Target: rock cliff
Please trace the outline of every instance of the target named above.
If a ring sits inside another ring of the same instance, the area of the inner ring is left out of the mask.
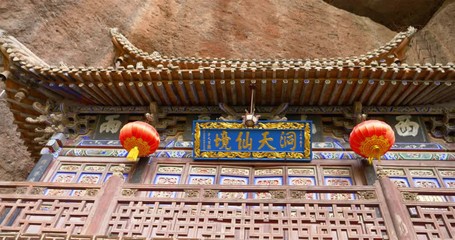
[[[159,51],[162,55],[179,56],[242,58],[305,58],[344,57],[363,54],[380,46],[390,40],[397,31],[384,19],[395,13],[392,9],[401,5],[380,4],[376,1],[367,1],[365,8],[374,8],[378,14],[368,14],[368,10],[360,13],[356,1],[342,1],[344,6],[337,5],[335,1],[310,0],[262,1],[223,0],[209,1],[196,0],[192,1],[176,0],[137,0],[123,1],[117,0],[95,1],[83,0],[79,1],[63,0],[35,1],[37,0],[0,1],[0,28],[7,31],[40,57],[50,64],[57,65],[63,62],[71,66],[110,66],[113,58],[113,50],[108,32],[109,27],[117,27],[123,33],[137,46],[147,51]],[[446,62],[454,59],[454,24],[455,0],[448,0],[438,9],[442,1],[435,1],[433,8],[428,11],[424,5],[426,1],[417,1],[415,5],[406,6],[417,16],[422,13],[422,19],[408,18],[404,25],[418,25],[430,20],[417,35],[411,44],[411,50],[408,55],[410,62]],[[0,142],[0,180],[23,179],[31,169],[32,161],[25,149],[17,146],[21,144],[13,127],[12,118],[5,104],[0,102]]]

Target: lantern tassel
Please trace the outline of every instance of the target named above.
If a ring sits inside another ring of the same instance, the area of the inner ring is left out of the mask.
[[[381,158],[380,151],[380,146],[376,145],[374,145],[372,151],[374,155],[375,156],[368,157],[367,159],[369,164],[372,165],[373,163],[374,158],[375,158],[379,161],[377,162],[380,163],[380,156]]]
[[[373,157],[369,157],[367,158],[369,165],[371,165],[373,164]]]
[[[127,159],[131,161],[136,161],[139,153],[139,150],[137,146],[136,146],[132,148],[129,152],[127,156]]]

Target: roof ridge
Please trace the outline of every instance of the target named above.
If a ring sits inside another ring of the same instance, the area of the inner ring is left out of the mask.
[[[397,33],[389,42],[378,48],[363,55],[347,57],[317,58],[312,59],[308,58],[304,59],[264,59],[260,60],[252,59],[239,59],[187,57],[172,57],[162,56],[159,52],[155,51],[151,54],[137,47],[133,44],[116,28],[109,29],[113,43],[119,53],[118,60],[121,62],[127,61],[123,65],[125,66],[137,62],[142,62],[146,66],[156,67],[159,65],[182,65],[181,62],[185,61],[190,62],[194,62],[191,66],[209,66],[213,64],[224,64],[228,67],[233,64],[238,65],[269,65],[285,63],[291,63],[298,62],[300,65],[309,63],[325,65],[324,63],[329,62],[336,63],[336,65],[362,65],[369,64],[375,61],[379,63],[384,63],[390,65],[398,61],[403,63],[404,59],[404,50],[409,42],[409,38],[416,33],[417,29],[411,26],[406,31]],[[180,66],[180,68],[192,68],[190,67]],[[129,60],[125,58],[130,58]]]

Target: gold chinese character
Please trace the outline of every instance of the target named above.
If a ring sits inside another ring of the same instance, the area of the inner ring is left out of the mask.
[[[231,139],[232,138],[228,137],[227,131],[222,131],[221,137],[220,139],[219,134],[216,134],[215,142],[215,146],[218,147],[220,148],[218,149],[224,149],[229,150],[232,148],[228,147],[229,142]],[[220,145],[221,142],[221,147]]]
[[[252,150],[252,138],[249,137],[250,133],[250,132],[247,131],[245,134],[245,139],[242,139],[243,132],[241,132],[239,133],[237,138],[236,141],[238,144],[238,150],[247,149]]]
[[[207,149],[209,149],[210,151],[211,147],[211,137],[209,132],[208,134],[208,142]]]
[[[272,147],[269,143],[269,141],[273,141],[273,138],[267,138],[267,135],[270,133],[267,131],[263,133],[262,134],[263,139],[259,141],[261,144],[258,149],[260,150],[261,149],[266,145],[272,150],[276,150],[276,148]]]
[[[280,139],[280,147],[283,148],[287,147],[288,145],[292,146],[291,150],[295,150],[296,146],[296,133],[294,132],[287,132],[285,135],[285,132],[281,132]]]

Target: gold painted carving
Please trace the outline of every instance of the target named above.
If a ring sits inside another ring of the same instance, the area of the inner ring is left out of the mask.
[[[307,123],[305,125],[305,130],[304,137],[305,135],[304,150],[304,158],[310,158],[311,150],[311,144],[310,140],[311,132],[310,125],[311,124]]]
[[[27,190],[27,187],[16,187],[15,193],[18,194],[26,194]]]
[[[219,192],[219,190],[205,190],[203,196],[205,198],[217,198],[217,196]]]
[[[310,123],[286,122],[278,122],[258,123],[258,129],[282,129],[299,130],[304,129],[304,153],[294,152],[295,153],[286,152],[221,152],[217,151],[201,153],[200,139],[201,135],[201,129],[244,129],[245,127],[242,123],[222,122],[204,122],[200,123],[196,123],[194,137],[195,137],[194,150],[194,157],[201,158],[273,158],[285,158],[292,159],[311,158],[311,143],[310,139],[311,135]]]
[[[416,193],[406,192],[402,192],[402,196],[405,201],[418,201],[418,194]]]
[[[196,123],[195,132],[194,138],[195,136],[194,144],[194,157],[202,157],[200,151],[200,125],[201,125],[200,123]]]
[[[289,168],[288,170],[288,174],[291,175],[309,175],[311,176],[315,174],[315,170],[312,168]]]
[[[125,164],[121,164],[117,166],[116,166],[110,169],[113,171],[113,176],[118,176],[122,178],[124,178],[124,175],[123,175],[125,171]]]
[[[376,174],[379,179],[383,178],[388,176],[387,172],[381,167],[379,165],[376,171]]]
[[[44,195],[46,188],[44,187],[33,187],[30,192],[31,195]]]
[[[99,190],[100,189],[87,189],[85,192],[85,196],[90,196],[92,197],[97,195]]]
[[[282,175],[283,173],[283,169],[281,168],[267,168],[263,169],[257,169],[254,171],[254,175],[258,176],[273,175]]]
[[[377,199],[376,193],[373,191],[359,191],[358,193],[357,191],[358,198],[362,200],[372,200]]]
[[[200,191],[198,190],[194,190],[188,189],[190,190],[184,190],[185,194],[186,197],[191,198],[198,198],[200,193]]]
[[[306,197],[306,191],[298,190],[294,191],[291,191],[291,198],[296,199],[305,199]]]
[[[248,176],[250,174],[250,170],[249,169],[239,168],[229,168],[225,167],[227,168],[222,168],[221,173],[224,174],[226,174],[241,175]]]
[[[134,196],[136,194],[137,190],[138,189],[122,189],[122,196]]]
[[[409,170],[411,175],[416,176],[424,176],[422,177],[429,176],[434,176],[434,174],[433,170],[421,169],[411,169]]]
[[[286,191],[280,190],[271,190],[273,191],[269,191],[271,195],[271,198],[274,199],[285,199],[286,197]]]
[[[183,169],[183,167],[181,166],[172,166],[168,165],[170,166],[159,165],[158,168],[157,172],[162,173],[182,173]]]

